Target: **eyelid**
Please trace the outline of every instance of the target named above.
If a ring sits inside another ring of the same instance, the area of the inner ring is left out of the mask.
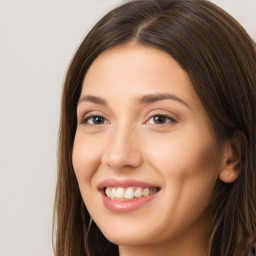
[[[97,116],[99,116],[103,118],[109,123],[108,119],[105,116],[102,112],[96,111],[88,111],[90,112],[86,112],[85,115],[84,113],[80,119],[80,123],[82,124],[86,124],[91,125],[91,124],[85,122],[87,118],[87,120],[90,118]],[[91,126],[95,126],[97,125],[93,125]]]
[[[155,116],[163,116],[167,118],[172,120],[174,122],[178,122],[178,118],[176,114],[173,113],[168,110],[156,109],[152,110],[151,109],[150,113],[146,119],[147,121],[144,123],[148,123],[149,120]]]
[[[178,122],[173,118],[168,115],[164,114],[155,114],[151,116],[146,123],[147,124],[157,126],[173,125],[174,124]],[[169,121],[164,123],[156,124],[158,123],[150,123],[150,120],[156,116],[161,116],[167,118],[165,119],[169,119]]]
[[[151,116],[148,120],[149,120],[157,116],[165,117],[166,119],[170,119],[172,121],[177,121],[175,119],[168,115],[164,114],[155,114]]]

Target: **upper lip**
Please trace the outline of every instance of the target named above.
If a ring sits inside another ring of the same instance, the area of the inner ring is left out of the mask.
[[[108,179],[100,182],[99,183],[97,186],[98,189],[101,190],[106,188],[107,187],[121,187],[125,188],[130,187],[134,187],[151,188],[160,188],[160,187],[151,183],[143,181],[136,180],[130,179],[124,179],[120,180],[116,179]]]

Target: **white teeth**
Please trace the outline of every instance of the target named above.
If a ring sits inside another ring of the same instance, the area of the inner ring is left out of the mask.
[[[149,195],[149,189],[147,188],[146,187],[143,191],[143,196],[145,197]]]
[[[116,195],[116,190],[117,189],[113,188],[111,190],[111,198],[114,199]]]
[[[125,193],[124,188],[117,188],[116,190],[115,197],[118,199],[123,199],[124,197],[124,191]]]
[[[137,198],[141,198],[142,196],[142,188],[139,188],[135,191],[134,196]]]
[[[125,200],[129,200],[137,198],[146,197],[153,194],[157,192],[157,188],[143,188],[139,187],[134,189],[135,188],[130,187],[126,188],[119,187],[117,188],[113,188],[107,187],[105,190],[105,194],[106,194],[108,198],[120,200],[125,201]]]
[[[107,187],[109,188],[106,188],[105,192],[108,198],[109,197],[110,198],[112,193],[111,192],[111,188]]]
[[[133,188],[127,188],[125,192],[124,198],[127,199],[133,199],[134,195],[134,191]]]

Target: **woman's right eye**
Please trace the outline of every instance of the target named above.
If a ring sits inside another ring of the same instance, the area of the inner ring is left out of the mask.
[[[97,115],[92,115],[94,116],[85,117],[82,121],[83,124],[96,125],[102,125],[107,123],[107,121],[103,116]]]

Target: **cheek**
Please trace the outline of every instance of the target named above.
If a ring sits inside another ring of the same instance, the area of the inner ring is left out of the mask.
[[[102,145],[98,145],[97,142],[99,140],[94,140],[93,136],[86,136],[85,134],[77,132],[75,136],[75,140],[74,141],[72,157],[73,167],[79,184],[83,182],[89,183],[97,167],[100,163],[100,160],[102,152],[101,151]]]
[[[151,159],[152,164],[167,174],[181,176],[188,176],[193,175],[199,172],[206,172],[206,170],[213,170],[217,165],[217,160],[214,156],[214,146],[212,137],[208,129],[200,129],[192,124],[182,128],[178,129],[163,136],[163,134],[153,134],[147,137],[150,139],[145,143],[144,148],[149,159]]]
[[[179,231],[185,229],[193,223],[196,223],[206,210],[209,205],[213,188],[217,178],[216,163],[213,156],[213,147],[211,136],[203,136],[195,132],[178,134],[178,132],[171,134],[164,139],[151,137],[150,145],[146,145],[148,157],[150,164],[161,175],[164,182],[163,193],[165,204],[165,208],[163,208],[163,213],[165,210],[166,220],[165,225],[171,224],[174,233]],[[170,221],[169,215],[173,217],[174,222]],[[210,218],[207,212],[206,219]],[[207,225],[203,221],[202,226]]]
[[[218,166],[216,158],[214,157],[213,150],[214,149],[212,139],[210,134],[201,130],[188,129],[184,132],[175,131],[164,138],[160,136],[157,138],[151,136],[150,145],[146,145],[147,151],[147,158],[149,159],[151,165],[163,176],[164,184],[167,194],[172,194],[177,200],[175,204],[187,202],[196,205],[202,203],[202,199],[206,204],[209,203],[211,193],[218,175]]]

